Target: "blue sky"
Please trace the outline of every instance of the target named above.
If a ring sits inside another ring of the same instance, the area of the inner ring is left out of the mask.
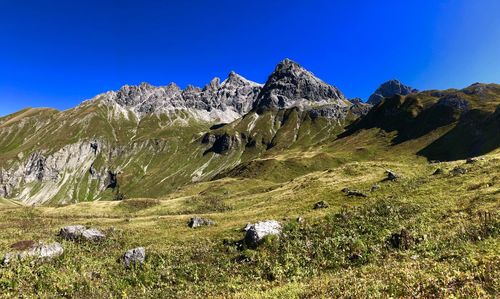
[[[67,109],[101,92],[118,89],[125,84],[137,84],[143,81],[156,85],[164,85],[174,81],[183,87],[190,83],[202,86],[215,76],[224,78],[232,69],[253,81],[264,82],[277,62],[286,57],[295,60],[327,82],[337,86],[349,97],[367,98],[381,82],[395,78],[419,89],[461,88],[475,82],[500,82],[500,0],[396,1],[272,0],[234,1],[149,1],[105,0],[67,1],[50,0],[44,1],[0,0],[0,116],[28,106]]]

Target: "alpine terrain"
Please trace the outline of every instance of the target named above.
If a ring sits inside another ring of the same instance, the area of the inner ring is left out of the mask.
[[[224,80],[214,78],[202,88],[190,85],[183,90],[174,83],[157,87],[146,83],[100,94],[67,111],[30,107],[0,119],[0,259],[0,297],[85,298],[175,298],[198,297],[236,298],[397,297],[413,298],[472,297],[498,298],[500,291],[500,85],[476,83],[462,89],[418,90],[393,79],[380,85],[366,101],[347,98],[338,87],[326,83],[294,61],[286,59],[277,64],[264,84],[253,82],[232,71]]]

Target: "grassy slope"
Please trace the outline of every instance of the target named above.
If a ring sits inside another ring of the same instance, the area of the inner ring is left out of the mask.
[[[500,289],[497,279],[500,267],[499,253],[500,153],[491,153],[476,163],[464,165],[464,161],[431,164],[413,154],[443,133],[436,133],[394,146],[390,144],[394,136],[375,129],[363,131],[344,139],[315,146],[308,150],[297,148],[274,152],[266,158],[281,162],[285,168],[270,167],[263,175],[234,176],[185,186],[161,199],[133,199],[120,202],[97,202],[58,207],[2,209],[0,251],[7,251],[10,244],[23,239],[54,240],[59,227],[71,224],[83,224],[104,229],[114,227],[109,240],[102,244],[78,244],[62,241],[66,251],[63,257],[47,264],[32,266],[26,263],[0,269],[0,293],[7,297],[37,293],[43,296],[101,297],[109,295],[119,297],[186,297],[203,295],[221,297],[315,297],[321,295],[331,297],[404,296],[436,296],[495,297]],[[241,229],[246,223],[267,219],[278,219],[286,225],[286,235],[279,240],[271,238],[258,250],[237,251],[233,245],[223,245],[223,240],[236,241],[242,237]],[[124,251],[135,246],[145,246],[149,253],[147,262],[142,269],[126,270],[116,261]],[[426,238],[406,251],[392,248],[386,242],[392,233],[398,232],[405,227],[417,238]],[[216,220],[217,226],[190,230],[185,223],[194,215],[202,215]],[[382,187],[367,198],[348,198],[340,190],[345,187],[368,191],[375,182]],[[381,182],[388,167],[402,174],[403,178],[396,182]],[[465,175],[454,176],[448,172],[457,165],[469,169]],[[330,209],[312,210],[313,203],[321,200],[328,201]],[[445,169],[445,174],[432,177],[432,172],[439,167]],[[306,220],[305,224],[297,226],[295,218],[302,215]],[[280,173],[296,169],[296,174],[288,178]],[[310,163],[319,159],[323,162],[319,167]],[[483,212],[491,213],[491,219],[480,216]]]

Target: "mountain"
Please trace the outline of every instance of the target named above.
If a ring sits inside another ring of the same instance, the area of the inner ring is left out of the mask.
[[[500,85],[477,83],[463,89],[433,90],[390,95],[373,106],[356,98],[347,100],[338,89],[321,80],[295,62],[283,60],[262,86],[232,72],[223,82],[215,78],[203,88],[190,86],[182,90],[174,84],[162,87],[141,84],[107,92],[66,111],[28,108],[0,119],[0,251],[4,257],[0,270],[0,297],[87,298],[182,298],[191,297],[224,298],[351,298],[392,297],[396,298],[497,297],[498,257],[500,225],[497,215],[500,190]],[[85,228],[77,240],[68,236],[70,231],[79,231],[77,224]],[[100,239],[87,242],[89,235]]]
[[[108,92],[93,99],[92,101],[102,101],[111,106],[115,105],[119,112],[126,116],[132,113],[137,119],[152,114],[175,114],[181,112],[187,113],[191,117],[198,120],[207,121],[229,122],[240,117],[249,111],[263,85],[250,81],[235,73],[231,72],[226,80],[221,83],[219,78],[214,78],[202,89],[190,85],[182,91],[175,83],[160,87],[155,87],[145,83],[135,86],[124,85],[118,92]]]
[[[410,87],[405,85],[397,80],[389,80],[379,86],[375,92],[370,96],[367,102],[372,105],[377,105],[382,99],[387,97],[391,97],[397,94],[406,95],[419,91]]]
[[[420,150],[418,154],[426,157],[430,160],[453,160],[464,159],[488,153],[500,147],[500,136],[498,132],[500,125],[500,86],[496,84],[483,84],[477,83],[461,90],[452,89],[443,91],[434,90],[412,93],[406,96],[399,94],[385,98],[364,117],[351,124],[341,136],[345,137],[360,131],[372,128],[379,128],[387,132],[395,132],[398,134],[391,140],[394,145],[424,137],[441,128],[444,132],[431,143]]]
[[[348,100],[339,89],[324,82],[295,62],[286,59],[279,63],[263,85],[248,80],[233,72],[222,82],[216,77],[203,88],[189,86],[183,90],[173,83],[158,87],[143,83],[138,86],[123,86],[120,90],[103,93],[66,112],[49,109],[26,109],[0,119],[0,197],[15,199],[30,205],[69,203],[131,197],[160,197],[189,184],[231,177],[260,177],[268,173],[272,181],[280,182],[306,171],[325,169],[341,162],[336,159],[319,159],[277,160],[276,156],[324,148],[341,140],[349,144],[367,131],[375,129],[390,133],[392,146],[419,141],[419,145],[405,151],[424,156],[430,160],[455,160],[483,154],[498,149],[498,85],[476,84],[462,90],[412,92],[406,96],[399,93],[391,97],[384,98],[374,107],[357,99]],[[372,136],[363,141],[378,144],[381,139]],[[400,93],[403,85],[398,83]]]
[[[269,77],[257,99],[254,108],[258,111],[268,108],[281,109],[295,107],[306,109],[312,106],[328,105],[349,106],[349,104],[340,90],[324,82],[302,67],[297,63],[288,59],[285,59],[277,65],[274,71]]]
[[[31,109],[0,119],[0,196],[17,199],[29,204],[72,202],[114,198],[118,193],[130,196],[159,196],[188,183],[210,179],[272,149],[288,148],[293,145],[307,145],[331,137],[326,133],[365,112],[362,103],[351,104],[336,88],[325,83],[292,61],[284,60],[276,68],[264,86],[248,80],[233,72],[222,82],[216,77],[202,89],[190,85],[183,90],[173,83],[159,88],[143,82],[138,86],[123,86],[120,90],[107,92],[66,111]],[[283,107],[274,105],[270,110],[261,109],[278,96]],[[316,130],[326,134],[312,134]]]

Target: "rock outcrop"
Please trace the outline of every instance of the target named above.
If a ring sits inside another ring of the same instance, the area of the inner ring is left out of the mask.
[[[202,218],[198,217],[192,217],[187,225],[191,228],[195,228],[203,226],[208,226],[215,225],[215,222],[209,219]]]
[[[67,240],[76,241],[80,240],[91,241],[103,241],[106,237],[104,233],[96,229],[91,228],[87,228],[81,225],[75,225],[73,226],[69,226],[63,227],[60,231],[58,235],[63,238]]]
[[[145,262],[146,256],[146,251],[144,247],[140,247],[132,249],[131,249],[124,253],[123,260],[124,265],[128,268],[135,266],[141,265]]]
[[[130,111],[138,118],[153,114],[165,114],[186,113],[196,120],[215,122],[230,122],[242,116],[250,110],[262,87],[260,84],[250,81],[232,71],[226,80],[221,83],[219,78],[214,78],[203,89],[189,85],[186,89],[182,90],[174,83],[164,86],[156,87],[146,83],[135,86],[126,85],[116,92],[111,91],[97,96],[93,100],[102,101],[112,106],[116,105],[123,110],[123,115],[127,117]]]
[[[281,224],[274,220],[268,220],[253,224],[246,230],[245,239],[244,237],[245,244],[249,247],[253,248],[259,245],[263,239],[267,236],[272,235],[277,235],[281,234],[282,228]]]
[[[24,260],[29,258],[33,259],[37,261],[47,261],[57,257],[63,254],[64,250],[61,244],[56,242],[50,244],[40,243],[34,243],[24,250],[20,251],[16,251],[10,252],[5,255],[3,259],[3,264],[6,265],[15,260]]]
[[[379,86],[375,92],[369,97],[367,103],[372,105],[376,105],[384,98],[391,97],[397,94],[402,95],[406,95],[412,93],[418,92],[419,91],[411,87],[405,85],[397,80],[391,80],[386,82]]]

